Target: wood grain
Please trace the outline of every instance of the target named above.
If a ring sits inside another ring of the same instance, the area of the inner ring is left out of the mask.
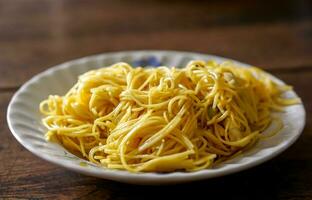
[[[267,69],[274,68],[287,68],[300,67],[307,68],[312,66],[312,23],[306,6],[310,6],[309,2],[293,5],[293,1],[283,4],[286,8],[277,10],[280,4],[272,4],[271,8],[266,10],[266,17],[259,17],[260,10],[266,8],[266,4],[260,3],[247,3],[243,0],[241,4],[233,3],[227,4],[214,1],[209,3],[195,4],[189,1],[166,3],[162,1],[149,1],[145,3],[137,0],[130,3],[125,1],[95,1],[95,3],[85,3],[81,1],[45,1],[32,0],[29,2],[3,1],[0,12],[0,73],[2,77],[0,81],[0,88],[16,88],[35,74],[51,66],[76,58],[88,55],[112,51],[140,49],[168,49],[208,53],[232,58],[256,65],[260,65]]]
[[[126,199],[130,198],[137,199],[147,199],[145,198],[158,199],[163,198],[164,194],[176,195],[180,199],[199,198],[203,196],[218,196],[218,198],[237,199],[308,199],[312,198],[311,187],[312,174],[311,170],[312,164],[312,118],[312,95],[308,91],[311,84],[306,80],[312,80],[312,72],[302,72],[297,74],[282,73],[276,75],[292,85],[293,85],[297,93],[301,96],[307,111],[307,124],[302,135],[296,143],[289,149],[281,155],[271,161],[249,170],[236,174],[224,177],[182,185],[170,186],[137,186],[118,183],[90,177],[78,174],[50,164],[36,157],[22,147],[13,137],[4,123],[1,123],[0,132],[2,141],[0,144],[0,157],[3,164],[0,167],[0,199],[5,198],[27,198],[70,199],[74,198],[81,199]],[[5,110],[12,93],[7,92],[0,94],[0,121],[5,121]]]
[[[312,199],[312,114],[312,95],[311,91],[312,69],[312,2],[307,0],[263,1],[249,1],[245,0],[229,1],[207,1],[173,0],[169,1],[161,0],[92,0],[88,1],[78,0],[30,0],[26,1],[14,0],[0,0],[0,169],[0,199],[165,199],[171,195],[176,199],[198,199],[202,198],[233,199]],[[6,111],[9,101],[16,89],[33,76],[51,66],[73,59],[89,55],[111,51],[130,50],[137,49],[163,49],[202,52],[228,57],[259,66],[271,72],[293,86],[303,101],[307,112],[307,123],[302,135],[294,145],[275,159],[252,169],[225,177],[175,186],[140,186],[128,185],[81,175],[53,165],[34,156],[19,144],[10,133],[6,123]]]

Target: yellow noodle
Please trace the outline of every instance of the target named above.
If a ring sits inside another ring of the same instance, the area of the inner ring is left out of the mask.
[[[150,68],[134,68],[126,63],[118,63],[108,67],[90,71],[80,76],[77,83],[73,86],[65,96],[50,95],[47,99],[41,102],[39,109],[44,116],[43,123],[48,130],[46,134],[46,139],[60,142],[63,146],[72,152],[92,162],[107,168],[126,170],[133,172],[169,172],[178,170],[191,171],[206,169],[241,152],[255,144],[257,140],[275,135],[282,127],[282,120],[272,116],[272,111],[281,111],[284,106],[300,103],[300,99],[294,98],[284,99],[284,92],[291,90],[290,86],[280,85],[272,80],[268,74],[256,67],[246,68],[235,65],[231,62],[219,63],[212,61],[192,61],[183,68],[170,68],[166,67]],[[263,132],[274,121],[278,122],[278,127],[264,137]]]

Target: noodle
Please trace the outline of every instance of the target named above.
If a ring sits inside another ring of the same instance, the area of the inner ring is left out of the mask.
[[[151,68],[133,68],[125,63],[118,63],[108,67],[90,71],[80,76],[77,84],[64,96],[51,95],[40,104],[40,111],[44,114],[43,123],[48,130],[46,134],[46,139],[60,142],[66,149],[92,162],[107,168],[127,170],[131,172],[169,172],[178,170],[193,171],[209,168],[213,165],[242,152],[248,147],[256,143],[258,139],[264,138],[263,132],[272,122],[275,118],[270,114],[274,111],[280,111],[285,106],[300,103],[300,99],[295,98],[289,99],[282,98],[284,93],[292,87],[280,85],[270,79],[268,74],[255,67],[249,68],[240,67],[228,62],[219,64],[213,61],[192,61],[184,68],[169,68],[165,67]],[[277,133],[282,127],[282,121],[277,119],[280,125],[278,130],[274,130],[270,135]]]

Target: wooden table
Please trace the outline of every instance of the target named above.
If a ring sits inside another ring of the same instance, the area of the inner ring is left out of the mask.
[[[202,198],[253,199],[312,199],[312,28],[312,7],[310,1],[287,1],[273,3],[241,1],[214,1],[206,2],[150,0],[83,1],[72,0],[68,1],[36,0],[23,1],[1,0],[0,5],[0,172],[0,199],[22,198],[29,199],[99,199],[125,199],[129,198],[142,199],[161,199],[171,195],[181,198],[196,199]],[[6,110],[10,99],[14,93],[23,83],[34,75],[58,63],[88,55],[104,52],[136,49],[169,49],[199,52],[225,56],[262,67],[293,86],[304,102],[307,113],[307,122],[302,136],[291,148],[273,160],[249,170],[229,176],[194,183],[172,186],[138,186],[123,184],[81,175],[43,161],[24,149],[11,135],[6,122]]]

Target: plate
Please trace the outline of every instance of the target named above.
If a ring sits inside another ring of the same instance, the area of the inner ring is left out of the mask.
[[[39,157],[47,161],[74,171],[84,174],[106,179],[135,184],[173,184],[211,178],[226,175],[244,170],[260,164],[276,156],[293,144],[300,135],[303,129],[305,122],[305,111],[303,105],[294,105],[287,107],[283,113],[278,113],[284,123],[284,128],[276,135],[266,140],[262,140],[255,146],[241,155],[233,159],[227,161],[213,168],[194,172],[151,173],[131,173],[126,171],[107,169],[96,165],[80,158],[70,153],[59,144],[48,142],[43,138],[46,130],[41,121],[42,116],[39,111],[38,106],[40,102],[52,94],[64,95],[77,80],[78,75],[90,70],[110,65],[121,61],[130,63],[134,65],[142,65],[155,66],[159,65],[174,66],[183,66],[191,60],[198,59],[208,60],[212,59],[220,62],[228,60],[243,66],[249,67],[249,65],[233,60],[211,55],[185,52],[167,51],[128,51],[124,52],[106,53],[74,60],[51,68],[35,76],[21,87],[12,98],[7,110],[7,119],[10,130],[17,140],[27,149]],[[297,97],[295,92],[291,91],[284,94],[288,97]],[[285,83],[273,76],[272,78],[281,84]]]

